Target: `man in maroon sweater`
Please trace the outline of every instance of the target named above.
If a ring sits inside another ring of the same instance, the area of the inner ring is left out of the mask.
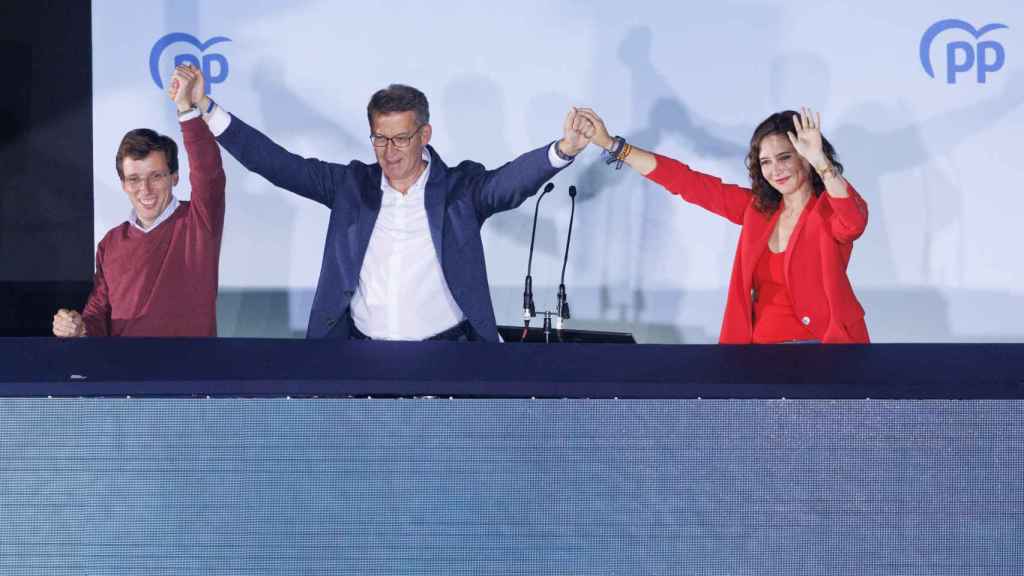
[[[191,201],[178,201],[171,192],[179,180],[177,147],[173,140],[148,129],[132,130],[125,135],[116,154],[116,167],[124,189],[132,205],[130,220],[108,231],[97,247],[94,287],[82,313],[61,308],[53,318],[53,333],[62,337],[95,336],[216,336],[216,302],[219,260],[225,208],[225,178],[218,145],[195,105],[204,94],[204,80],[197,69],[182,65],[175,70],[167,91],[176,104],[190,168]]]

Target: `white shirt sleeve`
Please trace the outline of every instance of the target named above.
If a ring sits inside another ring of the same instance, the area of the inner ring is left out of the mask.
[[[552,166],[552,167],[560,169],[566,167],[572,162],[571,160],[567,161],[557,155],[555,148],[558,144],[557,140],[549,147],[548,154],[549,160]],[[215,136],[218,133],[214,132]],[[212,124],[211,129],[212,131]]]
[[[197,108],[193,108],[186,113],[178,115],[179,122],[183,123],[200,116],[200,112]]]
[[[212,134],[217,137],[223,133],[228,127],[231,121],[231,115],[218,104],[214,104],[213,110],[208,114],[204,114],[203,118],[206,122]]]

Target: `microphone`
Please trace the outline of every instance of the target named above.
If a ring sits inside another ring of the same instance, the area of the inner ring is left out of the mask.
[[[563,326],[563,320],[568,320],[571,316],[565,288],[564,280],[571,238],[575,207],[575,199],[577,192],[575,185],[569,185],[569,195],[572,201],[569,226],[568,231],[561,275],[557,298],[556,311],[558,318],[556,325],[556,329],[561,330]]]
[[[524,322],[524,329],[523,338],[525,339],[529,325],[530,319],[536,316],[535,306],[533,297],[532,286],[532,261],[540,202],[544,196],[553,190],[554,184],[549,181],[544,187],[535,204],[535,209],[529,254],[527,273],[525,279],[525,283],[523,297],[523,308],[522,315]]]

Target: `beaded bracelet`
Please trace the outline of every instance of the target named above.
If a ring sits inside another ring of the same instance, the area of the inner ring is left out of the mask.
[[[603,152],[602,155],[605,159],[605,163],[609,165],[615,163],[617,164],[616,169],[621,168],[623,151],[628,145],[625,140],[625,139],[620,136],[614,136],[611,148]]]

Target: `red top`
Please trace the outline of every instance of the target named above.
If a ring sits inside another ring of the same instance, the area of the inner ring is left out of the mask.
[[[181,124],[190,170],[191,201],[183,201],[169,218],[146,233],[126,222],[110,230],[98,244],[94,285],[83,313],[88,336],[216,336],[216,303],[219,257],[224,218],[225,196],[225,176],[217,143],[203,119],[195,118]]]
[[[755,293],[753,317],[753,343],[765,344],[785,342],[797,340],[812,340],[816,338],[800,321],[795,315],[789,291],[786,285],[784,269],[785,252],[775,253],[767,248],[759,260],[754,273],[753,284]]]
[[[846,198],[834,198],[825,193],[810,199],[790,237],[784,259],[783,271],[795,315],[817,339],[827,343],[867,343],[869,339],[863,309],[855,296],[846,271],[855,239],[864,232],[868,217],[867,205],[852,186],[848,185]],[[766,251],[769,238],[781,211],[766,215],[754,209],[752,191],[748,188],[724,183],[718,178],[694,171],[683,163],[658,155],[656,168],[646,176],[682,198],[742,226],[733,263],[720,339],[721,343],[744,344],[753,342],[753,307],[751,298],[755,269],[762,254]]]

